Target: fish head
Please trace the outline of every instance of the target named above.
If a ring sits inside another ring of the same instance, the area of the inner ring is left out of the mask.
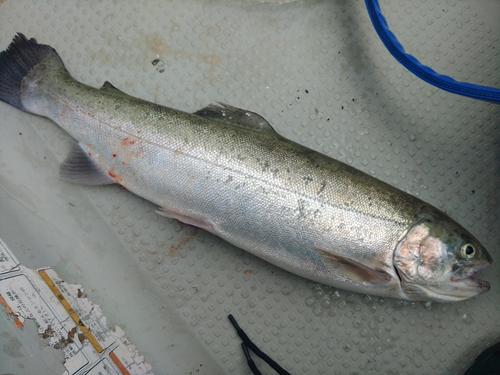
[[[485,248],[469,232],[440,212],[421,220],[409,230],[397,246],[394,253],[394,265],[401,284],[401,288],[409,300],[432,301],[458,301],[470,298],[488,291],[490,287],[488,282],[474,278],[475,274],[488,266],[492,263],[492,259]]]

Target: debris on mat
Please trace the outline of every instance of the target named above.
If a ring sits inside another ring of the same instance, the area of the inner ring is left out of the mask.
[[[125,336],[125,332],[117,326],[109,328],[100,307],[88,299],[81,285],[65,283],[53,269],[34,270],[21,265],[10,249],[0,239],[0,303],[12,318],[15,325],[22,329],[25,319],[32,319],[37,323],[40,340],[52,347],[64,351],[66,375],[100,374],[119,375],[152,375],[152,369],[135,347]]]

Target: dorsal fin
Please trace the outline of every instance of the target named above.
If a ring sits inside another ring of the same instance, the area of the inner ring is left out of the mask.
[[[272,133],[278,135],[278,134],[267,121],[260,115],[250,111],[242,109],[223,103],[219,102],[217,106],[216,104],[211,104],[193,113],[202,117],[213,119],[246,127],[256,130]]]

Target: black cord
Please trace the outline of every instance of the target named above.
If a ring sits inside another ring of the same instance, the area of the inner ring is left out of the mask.
[[[241,344],[245,356],[249,367],[254,375],[262,375],[260,371],[259,371],[251,357],[247,347],[243,341]]]
[[[250,339],[238,324],[232,314],[229,314],[228,317],[231,323],[234,327],[238,335],[242,340],[246,347],[252,350],[256,355],[262,359],[268,364],[280,375],[292,375],[284,369],[277,363],[266,354],[259,349]]]

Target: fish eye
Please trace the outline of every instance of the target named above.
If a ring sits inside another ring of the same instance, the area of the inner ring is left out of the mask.
[[[465,243],[461,248],[461,254],[464,259],[471,259],[475,256],[476,250],[473,244],[469,243]]]

